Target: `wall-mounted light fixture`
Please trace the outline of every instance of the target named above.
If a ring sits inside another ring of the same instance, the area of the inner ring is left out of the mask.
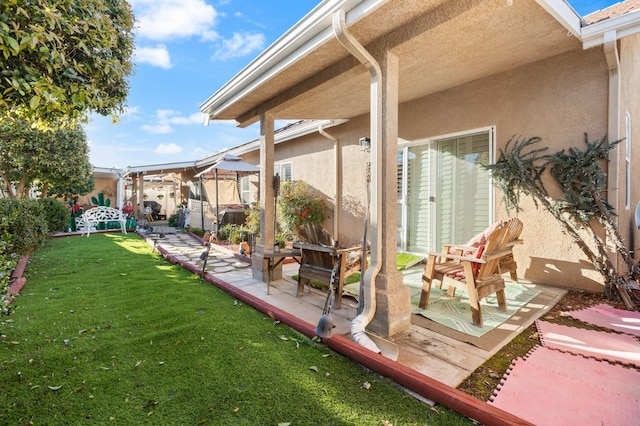
[[[359,139],[359,144],[361,152],[362,151],[370,151],[371,145],[371,143],[370,138],[369,138],[364,137]]]

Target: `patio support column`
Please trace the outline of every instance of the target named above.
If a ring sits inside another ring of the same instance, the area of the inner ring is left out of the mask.
[[[274,165],[274,122],[273,115],[269,112],[261,113],[260,120],[260,194],[259,198],[260,210],[260,244],[256,244],[256,250],[252,257],[252,274],[255,279],[265,280],[268,272],[267,264],[263,256],[265,248],[271,250],[273,249],[275,240],[275,207],[274,203],[275,199],[275,192],[273,187]],[[281,278],[282,270],[280,267],[273,271],[273,280]]]
[[[124,179],[123,175],[122,170],[118,170],[117,173],[118,174],[116,192],[116,206],[118,209],[122,209],[125,203],[124,202]]]
[[[379,136],[380,140],[379,147],[382,158],[382,213],[379,217],[379,225],[382,229],[381,245],[381,268],[376,278],[376,313],[368,328],[384,336],[390,336],[402,331],[409,327],[411,322],[411,304],[409,288],[404,285],[402,273],[396,270],[397,235],[397,170],[398,128],[398,91],[399,61],[396,54],[387,50],[378,59],[382,72],[382,112],[382,129]]]
[[[140,218],[144,216],[144,197],[143,199],[144,193],[144,177],[143,173],[138,173],[137,178],[138,176],[138,209],[140,214]]]

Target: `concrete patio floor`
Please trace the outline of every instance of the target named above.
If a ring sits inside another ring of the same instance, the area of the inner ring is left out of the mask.
[[[454,388],[505,345],[553,307],[567,291],[531,283],[525,284],[541,292],[543,296],[537,303],[528,303],[512,317],[508,325],[508,332],[488,350],[451,338],[415,324],[411,325],[408,329],[389,339],[399,346],[398,363]],[[266,302],[310,324],[315,328],[322,313],[326,294],[316,289],[306,290],[302,297],[296,297],[297,283],[289,277],[297,272],[298,263],[283,264],[282,278],[273,281],[268,295],[265,281],[253,278],[250,264],[222,247],[213,245],[209,254],[207,269],[215,278]],[[176,232],[175,229],[156,225],[152,234],[142,234],[156,249],[160,248],[183,262],[191,264],[201,269],[204,262],[199,258],[204,249],[203,245],[189,234]],[[350,323],[356,317],[357,301],[344,296],[341,310],[331,309],[331,313],[336,325],[334,332],[350,339]]]

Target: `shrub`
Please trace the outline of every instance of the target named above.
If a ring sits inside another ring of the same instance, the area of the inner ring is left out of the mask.
[[[231,230],[231,226],[229,223],[218,228],[217,233],[217,239],[220,240],[228,240],[230,236]]]
[[[256,202],[251,204],[250,208],[246,210],[246,217],[245,224],[248,229],[250,233],[258,234],[260,231],[260,205]]]
[[[9,223],[12,218],[0,215],[0,314],[8,315],[10,312],[9,295],[7,293],[10,283],[11,274],[16,265],[17,256],[11,252],[11,240],[15,237],[8,232]]]
[[[168,226],[173,227],[178,227],[179,221],[179,213],[176,213],[168,217]]]
[[[49,231],[65,231],[69,224],[71,213],[64,203],[54,198],[46,198],[38,200],[42,207]]]
[[[303,181],[288,181],[282,183],[277,208],[278,219],[283,230],[289,232],[295,232],[302,225],[309,223],[320,225],[324,221],[326,214],[326,207],[323,199],[313,191],[311,187]]]
[[[217,239],[221,241],[228,241],[232,244],[238,244],[244,241],[248,241],[248,236],[250,232],[249,228],[244,225],[225,224],[218,229],[217,235]]]
[[[204,235],[205,231],[201,228],[189,228],[190,232],[201,237]]]
[[[45,216],[42,205],[36,200],[0,199],[0,217],[6,217],[11,218],[7,226],[7,232],[13,234],[10,245],[10,251],[21,255],[26,253],[31,249],[35,248],[43,244],[49,233]]]
[[[243,225],[241,226],[232,226],[229,235],[229,241],[233,244],[238,244],[244,241],[248,241],[248,235],[250,232],[249,228]]]

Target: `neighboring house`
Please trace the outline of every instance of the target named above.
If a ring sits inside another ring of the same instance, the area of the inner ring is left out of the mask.
[[[124,193],[124,187],[123,174],[122,170],[114,168],[107,168],[93,167],[93,173],[95,180],[94,190],[91,192],[82,196],[78,196],[77,204],[83,207],[88,207],[93,205],[91,198],[93,197],[97,197],[99,193],[103,193],[105,200],[109,198],[111,207],[120,208],[124,205],[123,201]]]
[[[380,269],[376,282],[378,304],[384,307],[371,326],[387,336],[404,328],[410,319],[408,296],[394,267],[396,250],[421,253],[438,248],[445,241],[463,242],[496,220],[508,217],[501,200],[479,163],[494,160],[511,136],[540,137],[553,151],[582,144],[584,132],[597,139],[608,133],[610,140],[627,138],[611,155],[608,201],[618,210],[619,227],[633,250],[640,241],[640,234],[632,223],[633,210],[640,199],[640,147],[640,1],[627,1],[583,19],[562,0],[477,0],[455,1],[389,0],[325,0],[202,104],[201,109],[211,120],[235,119],[240,127],[261,121],[259,151],[245,154],[244,160],[261,166],[261,205],[265,212],[261,238],[266,247],[273,241],[273,190],[270,184],[275,166],[286,167],[294,180],[304,180],[336,204],[337,225],[328,228],[343,243],[361,240],[366,196],[365,167],[372,158],[372,254]],[[602,291],[602,280],[547,212],[539,210],[527,200],[518,216],[524,222],[523,245],[515,250],[520,275],[536,282],[572,288]],[[349,120],[341,124],[274,145],[274,120]],[[371,154],[360,149],[360,138],[371,138]],[[264,261],[254,263],[254,274],[264,273]]]

